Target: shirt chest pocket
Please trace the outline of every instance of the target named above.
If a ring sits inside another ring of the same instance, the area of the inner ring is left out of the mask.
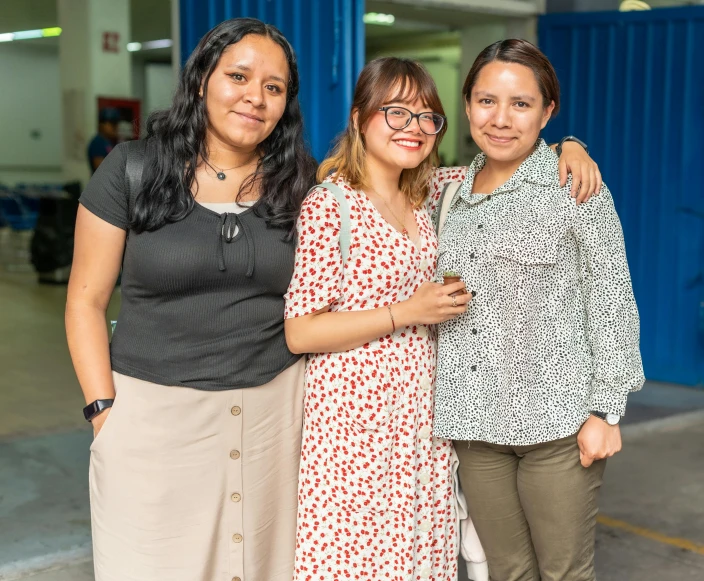
[[[560,244],[566,232],[566,224],[554,219],[549,221],[527,221],[515,227],[498,232],[489,243],[490,254],[499,262],[508,261],[514,264],[529,267],[552,266],[557,262]]]

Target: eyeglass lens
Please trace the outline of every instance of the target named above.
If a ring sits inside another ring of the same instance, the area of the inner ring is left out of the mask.
[[[406,127],[410,124],[412,113],[406,109],[399,107],[389,107],[386,111],[386,120],[388,125],[393,129],[399,130]],[[444,118],[438,114],[427,112],[418,116],[419,126],[424,133],[431,135],[436,134],[442,129],[444,122]]]

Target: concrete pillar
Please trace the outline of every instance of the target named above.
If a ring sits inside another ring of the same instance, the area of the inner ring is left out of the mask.
[[[181,58],[180,19],[180,0],[171,0],[171,30],[172,46],[171,50],[173,82],[172,85],[175,88],[178,84],[181,68]]]
[[[131,58],[126,46],[130,39],[130,0],[58,0],[58,20],[62,31],[59,44],[60,78],[62,101],[62,122],[64,145],[62,172],[65,180],[79,180],[85,186],[90,175],[87,157],[87,146],[97,131],[97,97],[130,98],[132,93]]]

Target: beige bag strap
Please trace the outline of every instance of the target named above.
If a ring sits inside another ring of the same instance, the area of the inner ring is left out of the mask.
[[[448,182],[444,188],[439,201],[439,212],[436,227],[436,236],[439,238],[447,218],[451,206],[454,199],[462,184],[462,182]]]

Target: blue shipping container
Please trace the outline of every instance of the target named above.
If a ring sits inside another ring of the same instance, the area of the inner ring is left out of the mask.
[[[335,136],[344,129],[349,113],[354,85],[358,75],[364,65],[364,0],[180,0],[181,62],[186,60],[201,38],[209,29],[224,20],[236,17],[253,17],[274,25],[282,31],[296,51],[301,79],[300,97],[306,126],[308,140],[317,159],[322,160]]]
[[[703,387],[704,383],[704,106],[704,52],[699,39],[704,38],[704,6],[625,13],[587,13],[546,15],[539,19],[539,44],[557,69],[562,89],[562,111],[548,127],[546,137],[553,140],[572,133],[585,139],[612,192],[623,227],[635,293],[641,316],[641,346],[646,375],[650,379]]]

